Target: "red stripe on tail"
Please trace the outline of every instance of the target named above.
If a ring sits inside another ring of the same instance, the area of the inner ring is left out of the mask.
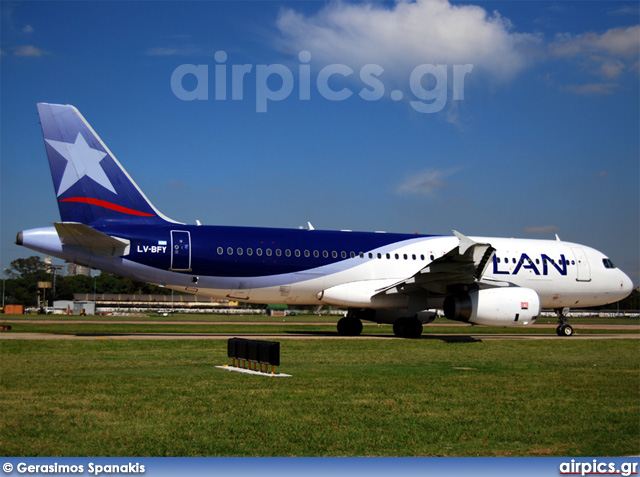
[[[111,210],[123,213],[130,215],[139,216],[150,217],[155,216],[155,214],[151,214],[131,209],[114,204],[103,200],[91,198],[77,197],[72,197],[70,198],[63,199],[59,202],[73,202],[84,203],[101,207]]]

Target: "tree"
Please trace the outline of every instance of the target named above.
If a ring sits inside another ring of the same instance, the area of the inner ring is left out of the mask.
[[[10,263],[10,268],[7,274],[12,278],[7,280],[5,294],[5,303],[14,304],[22,304],[28,306],[36,305],[39,292],[38,287],[38,282],[43,281],[51,281],[52,277],[46,268],[46,265],[39,256],[32,256],[27,258],[21,258],[14,260]],[[47,299],[51,298],[50,292],[47,292]]]
[[[7,271],[11,278],[24,278],[42,272],[46,273],[46,265],[39,256],[32,256],[27,258],[21,258],[14,260],[10,263],[10,269]]]

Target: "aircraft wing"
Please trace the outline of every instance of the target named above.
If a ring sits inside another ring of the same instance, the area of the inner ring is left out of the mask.
[[[110,236],[94,229],[85,224],[72,222],[62,222],[60,223],[54,223],[57,232],[62,244],[82,247],[88,249],[97,254],[106,257],[110,257],[123,256],[128,254],[130,245],[130,241]]]
[[[433,261],[414,275],[378,291],[377,295],[386,294],[402,293],[406,294],[417,291],[426,291],[431,294],[439,295],[447,293],[447,288],[453,285],[471,285],[480,281],[495,252],[494,248],[489,243],[478,243],[456,231],[452,231],[459,240],[459,245],[441,257]]]

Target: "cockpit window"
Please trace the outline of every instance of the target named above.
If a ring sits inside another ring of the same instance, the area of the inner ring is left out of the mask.
[[[604,266],[608,269],[612,269],[616,268],[612,261],[610,259],[606,258],[604,258],[603,261]]]

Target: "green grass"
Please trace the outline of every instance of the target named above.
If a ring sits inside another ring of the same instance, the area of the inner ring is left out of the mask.
[[[437,340],[283,340],[280,371],[294,376],[290,378],[270,378],[242,375],[217,369],[213,366],[226,363],[226,341],[39,341],[1,340],[0,454],[7,456],[348,456],[398,456],[549,455],[566,456],[637,455],[640,450],[640,340],[549,340],[448,343]]]

